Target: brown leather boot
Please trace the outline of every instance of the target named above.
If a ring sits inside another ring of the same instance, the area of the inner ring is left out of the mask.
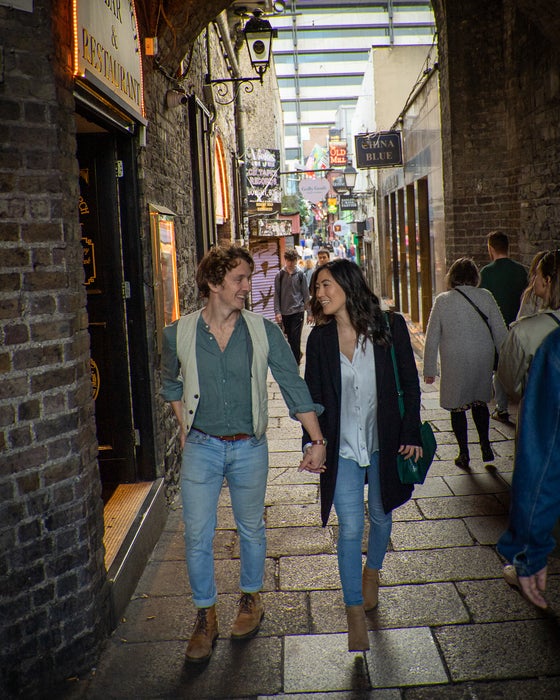
[[[242,593],[239,603],[239,608],[237,617],[233,625],[231,634],[234,638],[239,639],[248,638],[253,636],[258,632],[261,621],[264,615],[264,609],[260,593]]]
[[[362,584],[363,606],[365,611],[368,612],[377,607],[378,603],[379,574],[379,570],[375,569],[371,569],[364,566],[362,577]]]
[[[365,613],[363,605],[357,605],[353,606],[346,606],[346,610],[348,626],[348,651],[364,651],[370,649]]]
[[[186,652],[186,659],[191,662],[196,663],[203,663],[209,660],[213,651],[213,647],[218,636],[218,624],[215,605],[208,608],[199,608],[191,637]]]

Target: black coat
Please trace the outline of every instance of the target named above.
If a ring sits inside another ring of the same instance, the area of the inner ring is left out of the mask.
[[[374,348],[378,409],[378,423],[381,493],[384,510],[386,514],[411,498],[413,486],[401,484],[396,467],[398,449],[401,444],[421,445],[419,428],[420,422],[420,390],[417,370],[406,322],[400,314],[392,314],[392,332],[405,408],[404,418],[400,419],[396,387],[390,349],[376,344]],[[341,379],[340,354],[336,322],[334,320],[323,326],[316,326],[312,330],[307,341],[305,378],[314,401],[323,405],[325,409],[319,420],[323,434],[327,441],[326,471],[320,476],[321,509],[322,523],[326,526],[332,505],[337,475],[340,437]],[[302,445],[310,439],[304,433]]]

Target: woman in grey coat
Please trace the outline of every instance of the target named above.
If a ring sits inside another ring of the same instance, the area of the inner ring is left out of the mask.
[[[427,328],[424,355],[424,381],[429,384],[433,383],[437,372],[437,359],[439,350],[441,372],[440,387],[440,406],[451,412],[451,425],[459,446],[459,453],[455,461],[456,465],[465,469],[469,467],[469,455],[466,411],[470,409],[478,433],[483,461],[488,462],[493,460],[494,456],[489,439],[489,412],[487,404],[492,399],[492,378],[495,352],[499,350],[508,330],[493,295],[488,291],[477,287],[480,279],[478,269],[470,258],[460,258],[451,265],[446,278],[448,291],[442,293],[436,297],[430,315]]]

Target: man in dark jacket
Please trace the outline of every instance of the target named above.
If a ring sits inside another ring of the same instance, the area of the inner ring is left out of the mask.
[[[526,268],[519,263],[509,258],[509,241],[507,235],[498,231],[492,231],[487,236],[487,242],[488,252],[492,262],[482,268],[480,272],[480,287],[486,289],[492,293],[499,307],[505,322],[508,327],[516,318],[520,305],[522,295],[528,284],[528,276]],[[494,376],[494,390],[496,407],[491,417],[503,423],[509,423],[508,402],[508,395],[496,376]]]
[[[285,265],[275,277],[274,306],[276,322],[283,325],[284,331],[297,363],[299,364],[302,356],[301,349],[301,340],[304,318],[304,313],[309,304],[309,289],[304,272],[297,267],[298,255],[296,249],[287,249],[284,254]],[[308,315],[308,323],[313,321]]]

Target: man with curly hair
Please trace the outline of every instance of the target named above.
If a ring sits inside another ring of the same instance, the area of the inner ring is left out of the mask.
[[[165,328],[161,362],[163,398],[170,403],[178,422],[182,450],[181,488],[188,574],[194,603],[198,610],[195,625],[186,652],[187,661],[198,663],[210,660],[218,633],[216,609],[217,591],[214,573],[213,541],[217,520],[217,506],[223,482],[227,479],[240,545],[240,600],[238,613],[231,632],[233,639],[244,639],[257,634],[264,612],[260,592],[263,584],[266,544],[264,518],[264,503],[268,469],[268,451],[266,433],[268,414],[267,372],[270,367],[292,417],[299,420],[311,436],[313,444],[302,460],[302,468],[320,473],[325,459],[325,445],[317,417],[323,408],[313,402],[290,349],[277,325],[261,316],[245,309],[250,290],[254,263],[249,251],[236,246],[212,248],[203,258],[197,270],[197,286],[206,303],[203,309],[187,315]]]

